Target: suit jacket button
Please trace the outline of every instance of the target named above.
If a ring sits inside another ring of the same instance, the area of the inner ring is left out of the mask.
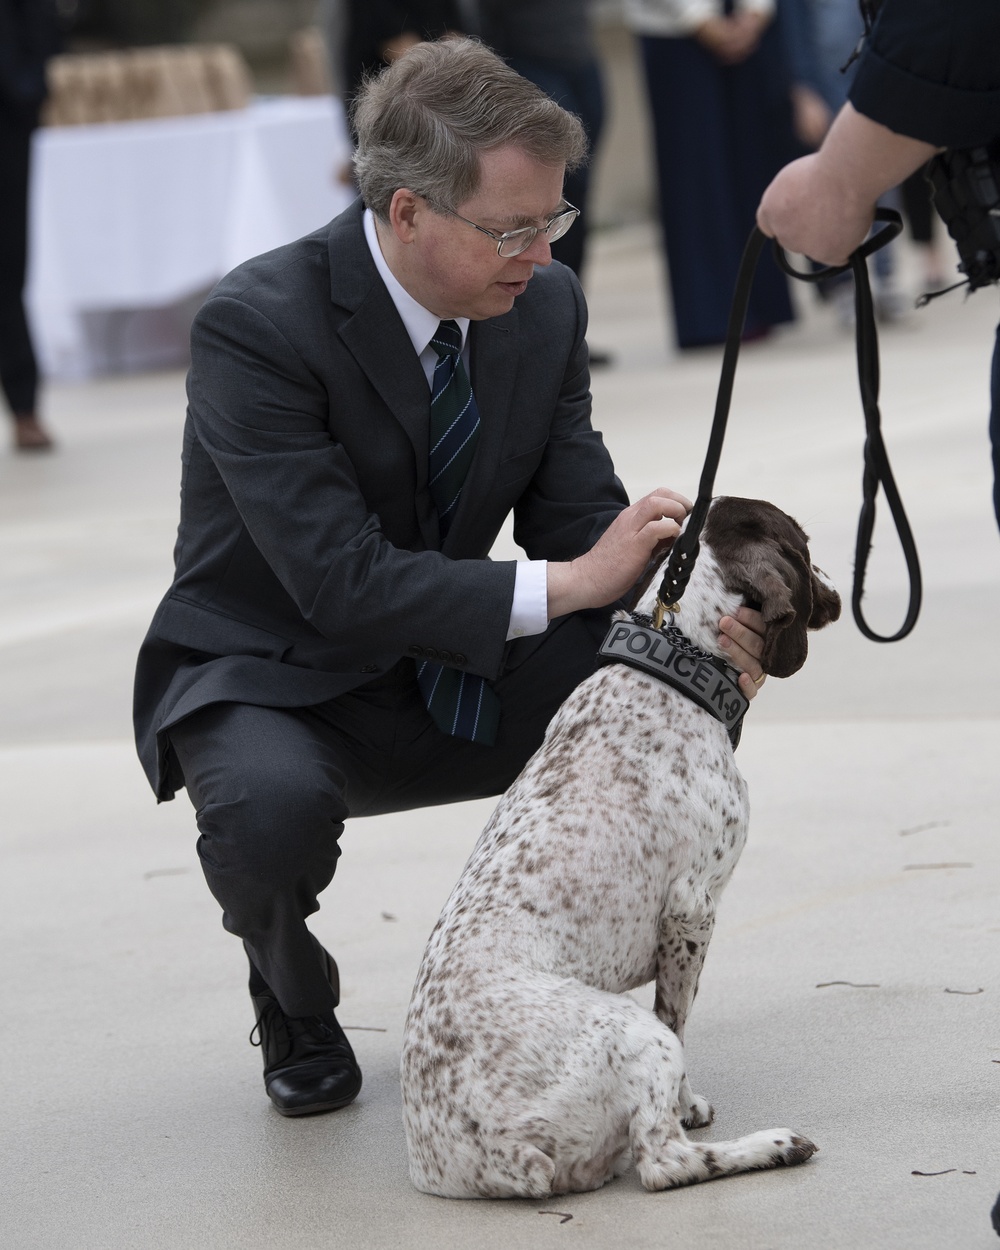
[[[370,664],[361,667],[360,672],[365,674],[370,673],[377,672],[378,665],[374,664]]]
[[[453,656],[453,662],[459,666],[464,666],[468,664],[467,658],[463,653],[457,652]]]
[[[407,649],[409,654],[416,657],[422,657],[425,653],[423,648],[416,644],[410,644]]]
[[[440,658],[439,653],[434,647],[427,647],[423,649],[423,655],[428,659],[436,661]]]
[[[441,650],[439,654],[439,658],[442,663],[448,664],[452,663],[454,657],[450,651],[446,650]]]

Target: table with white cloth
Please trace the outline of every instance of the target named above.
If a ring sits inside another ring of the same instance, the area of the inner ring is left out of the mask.
[[[36,133],[32,179],[27,304],[42,374],[54,379],[171,366],[185,361],[190,319],[209,288],[239,262],[318,229],[349,204],[355,193],[336,176],[349,159],[350,146],[340,101],[331,97],[287,97],[254,101],[247,109],[182,117],[41,129]]]

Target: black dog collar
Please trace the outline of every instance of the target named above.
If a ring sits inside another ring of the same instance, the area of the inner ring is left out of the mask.
[[[598,653],[604,663],[623,663],[653,675],[680,691],[726,726],[734,750],[739,742],[743,717],[749,706],[749,701],[738,688],[738,672],[723,661],[697,649],[675,625],[669,624],[658,630],[640,621],[636,613],[631,618],[614,621]]]

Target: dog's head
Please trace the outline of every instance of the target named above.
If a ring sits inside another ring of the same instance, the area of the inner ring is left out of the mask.
[[[819,629],[840,617],[841,598],[810,561],[807,536],[795,520],[768,502],[723,496],[713,500],[701,538],[713,553],[726,587],[752,606],[759,606],[767,626],[764,652],[760,660],[765,672],[781,678],[794,674],[805,662],[808,648],[807,630]]]

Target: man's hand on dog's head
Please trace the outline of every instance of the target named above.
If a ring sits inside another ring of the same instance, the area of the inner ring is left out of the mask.
[[[666,488],[660,488],[643,497],[621,512],[590,551],[570,562],[549,562],[547,573],[549,619],[584,609],[602,607],[612,603],[626,594],[641,577],[655,551],[676,538],[692,504],[685,496]]]

